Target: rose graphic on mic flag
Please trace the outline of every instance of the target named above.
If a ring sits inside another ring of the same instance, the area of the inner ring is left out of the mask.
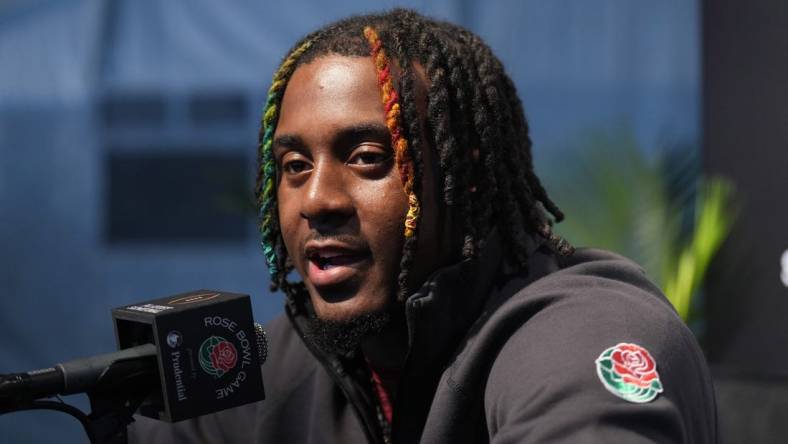
[[[237,360],[237,350],[233,344],[220,336],[211,336],[204,341],[200,347],[199,354],[199,361],[202,368],[205,372],[217,378],[221,378],[225,374],[236,366]]]
[[[607,349],[595,361],[598,376],[606,389],[617,396],[634,403],[646,403],[656,398],[663,390],[654,359],[646,349],[636,344],[628,343],[621,343]]]

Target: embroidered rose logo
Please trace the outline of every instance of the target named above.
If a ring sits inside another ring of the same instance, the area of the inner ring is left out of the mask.
[[[621,343],[607,349],[596,360],[597,373],[605,388],[612,393],[628,401],[636,403],[644,403],[653,400],[663,389],[656,367],[654,359],[646,349],[636,344],[626,343]]]
[[[211,336],[202,343],[199,352],[199,361],[202,368],[205,372],[217,378],[221,377],[236,366],[237,362],[237,351],[235,347],[232,343],[221,337],[217,336]]]

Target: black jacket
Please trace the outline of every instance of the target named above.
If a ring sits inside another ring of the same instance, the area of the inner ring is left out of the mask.
[[[712,385],[704,357],[692,335],[657,288],[645,278],[643,271],[631,262],[611,253],[583,248],[567,259],[555,256],[548,248],[534,244],[528,270],[511,272],[501,260],[500,246],[491,241],[481,260],[464,262],[437,272],[406,304],[410,348],[394,409],[393,438],[398,443],[476,442],[519,443],[673,442],[716,443],[716,415]],[[130,428],[132,443],[325,443],[383,442],[371,392],[365,384],[364,369],[344,359],[319,353],[303,341],[303,316],[287,306],[286,314],[268,325],[270,356],[262,371],[268,399],[261,402],[172,425],[140,417]],[[649,351],[655,363],[662,392],[649,402],[633,403],[613,393],[617,391],[605,386],[598,361],[604,351],[622,343],[633,343]]]

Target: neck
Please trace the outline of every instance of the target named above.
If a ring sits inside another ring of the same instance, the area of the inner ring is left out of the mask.
[[[399,380],[399,376],[404,365],[408,349],[408,339],[407,326],[403,311],[392,316],[390,324],[381,332],[364,340],[361,345],[361,349],[369,366],[379,377],[384,387],[389,394],[395,394]]]

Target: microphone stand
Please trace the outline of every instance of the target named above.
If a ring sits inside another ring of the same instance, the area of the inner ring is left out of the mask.
[[[101,376],[94,388],[86,392],[90,400],[91,414],[86,414],[77,408],[62,402],[21,397],[0,401],[0,414],[29,410],[49,409],[66,413],[76,418],[82,424],[91,444],[128,444],[127,426],[133,421],[133,415],[143,403],[151,398],[158,386],[158,373],[155,369],[155,355],[143,360],[137,359],[119,360],[111,364]],[[152,364],[147,360],[153,360]]]

